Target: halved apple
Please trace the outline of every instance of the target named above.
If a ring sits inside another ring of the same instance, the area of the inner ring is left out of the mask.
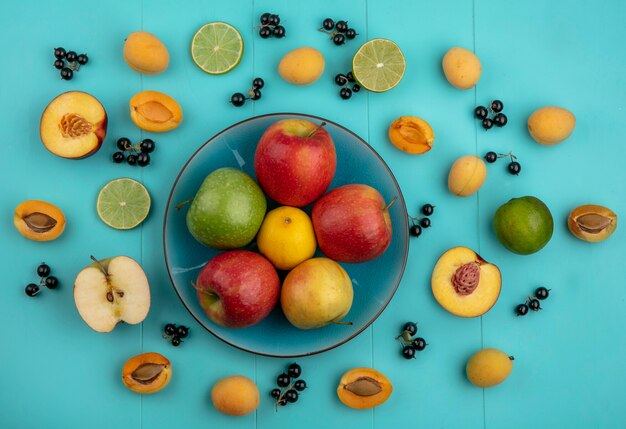
[[[49,103],[42,115],[40,123],[40,137],[45,147],[54,154],[60,157],[72,159],[84,158],[97,152],[105,138],[107,127],[107,114],[101,103],[92,95],[79,91],[71,91],[59,95]]]
[[[497,266],[487,262],[472,250],[466,247],[455,247],[442,254],[436,264],[432,272],[431,285],[434,296],[440,305],[449,312],[460,317],[475,317],[483,315],[497,302],[501,289],[501,274]]]
[[[74,288],[74,297],[76,306],[85,323],[97,332],[111,332],[119,322],[125,322],[129,324],[137,324],[142,322],[147,315],[150,307],[150,291],[147,278],[141,266],[131,258],[124,255],[98,261],[92,257],[95,262],[81,271],[76,278]]]

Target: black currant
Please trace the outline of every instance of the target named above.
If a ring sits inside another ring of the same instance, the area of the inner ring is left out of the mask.
[[[139,145],[140,149],[141,152],[146,153],[152,153],[155,149],[155,142],[151,139],[147,138],[142,140]]]
[[[41,263],[37,268],[37,275],[41,277],[45,277],[49,276],[51,271],[49,266],[47,264],[43,263]]]
[[[405,359],[411,359],[415,358],[415,350],[412,346],[406,345],[408,346],[404,346],[402,350],[402,354]]]
[[[342,88],[339,93],[341,98],[345,100],[349,99],[352,95],[352,91],[348,88]]]
[[[269,23],[269,19],[271,15],[270,13],[263,13],[260,18],[260,23],[263,25],[265,25]]]
[[[271,397],[275,399],[278,399],[280,397],[281,391],[280,389],[273,389],[271,392]]]
[[[356,84],[355,83],[352,87],[352,91],[355,92],[359,92],[361,88],[360,85]]]
[[[279,15],[273,14],[271,14],[268,19],[268,23],[269,25],[276,26],[280,24],[280,19]]]
[[[410,230],[410,235],[414,237],[418,237],[421,235],[422,231],[422,229],[420,225],[415,224],[411,226],[409,232]]]
[[[254,79],[252,83],[252,87],[256,89],[262,89],[264,86],[264,81],[262,78],[258,77]]]
[[[278,404],[278,405],[282,406],[286,406],[287,404],[286,398],[285,400],[284,398],[277,402]]]
[[[255,88],[253,88],[250,92],[250,99],[253,100],[257,100],[261,98],[262,94],[260,90]]]
[[[296,363],[292,363],[294,364],[290,364],[288,368],[288,372],[287,372],[290,377],[294,379],[299,378],[301,374],[301,366]]]
[[[77,56],[77,61],[80,65],[84,65],[87,64],[88,60],[88,56],[85,54],[81,54]]]
[[[124,151],[129,150],[132,145],[130,140],[126,137],[122,137],[117,140],[116,144],[118,149],[122,151]]]
[[[529,309],[528,305],[524,304],[520,304],[516,307],[515,311],[517,316],[524,316],[528,313]]]
[[[280,387],[286,387],[290,384],[291,378],[285,373],[281,373],[277,378],[277,385]]]
[[[528,304],[528,307],[533,311],[537,311],[541,310],[541,308],[540,303],[538,299],[531,299]]]
[[[65,67],[61,69],[60,74],[62,79],[65,80],[71,80],[73,76],[73,73],[71,69],[66,67]]]
[[[169,323],[164,326],[164,333],[169,336],[173,336],[176,332],[176,325],[171,323]]]
[[[57,288],[59,283],[58,280],[55,276],[48,276],[45,280],[45,284],[47,288],[52,289],[53,289]]]
[[[515,175],[519,175],[519,174],[521,171],[521,165],[519,162],[513,161],[508,164],[508,170],[510,174]]]
[[[482,120],[482,127],[486,130],[491,129],[493,126],[493,120],[489,118],[486,118]]]
[[[348,81],[347,77],[343,74],[337,74],[335,77],[335,83],[340,86],[342,86],[346,85]]]
[[[150,162],[150,158],[149,154],[141,152],[137,156],[137,160],[136,158],[137,164],[138,166],[143,167],[147,166]]]
[[[430,216],[433,214],[435,206],[434,206],[430,204],[424,204],[421,209],[422,213],[426,216]]]
[[[285,37],[285,29],[283,26],[279,25],[278,24],[275,28],[274,26],[273,33],[274,37],[278,38],[282,38]]]
[[[114,163],[120,163],[124,161],[125,157],[123,152],[119,152],[119,151],[113,154],[112,158]]]
[[[550,290],[544,287],[540,287],[536,289],[535,293],[535,297],[540,300],[544,300],[548,298],[549,296],[549,292]]]
[[[180,338],[177,336],[173,336],[171,340],[171,344],[175,347],[178,347],[181,343],[182,342]]]
[[[347,78],[349,82],[354,83],[356,81],[354,77],[352,72],[350,70],[347,74],[346,72],[346,78]]]
[[[285,391],[284,397],[287,401],[288,402],[293,403],[297,402],[299,396],[297,391],[293,389],[291,389],[286,392]]]
[[[189,333],[189,328],[181,325],[176,328],[176,333],[179,338],[183,339],[187,337]]]
[[[136,165],[137,161],[137,156],[133,154],[130,154],[126,159],[127,163],[130,165]]]
[[[245,102],[245,98],[244,94],[240,93],[236,93],[231,96],[231,100],[230,101],[234,106],[238,107],[243,106]]]
[[[484,159],[489,163],[495,163],[498,158],[496,152],[490,151],[485,154]]]
[[[76,61],[78,56],[76,52],[72,51],[68,51],[65,58],[69,63],[74,62]]]
[[[65,58],[66,56],[66,51],[64,48],[60,47],[59,47],[54,49],[54,55],[57,59],[61,60]]]
[[[494,124],[499,127],[503,127],[507,124],[508,120],[507,116],[505,114],[501,113],[497,113],[494,117],[493,120]]]
[[[345,36],[342,34],[335,34],[332,39],[334,44],[338,46],[339,46],[345,43]]]
[[[340,20],[341,21],[337,21],[335,25],[335,29],[340,33],[344,33],[348,30],[348,26],[346,21]]]
[[[408,332],[411,336],[416,334],[417,332],[417,324],[413,322],[407,322],[403,327],[403,331]]]
[[[420,220],[420,224],[422,228],[428,228],[431,226],[431,222],[429,218],[425,217]]]
[[[53,64],[56,69],[60,70],[65,66],[65,62],[62,60],[59,59],[55,60]]]
[[[483,106],[479,106],[475,108],[474,113],[476,117],[477,118],[482,120],[483,119],[487,118],[488,114],[488,109]]]
[[[269,38],[272,34],[272,29],[271,29],[268,27],[262,27],[261,29],[260,27],[259,33],[260,37],[265,39]]]
[[[498,113],[502,111],[504,106],[503,107],[503,103],[499,100],[493,100],[490,105],[490,109],[495,113]]]
[[[423,338],[419,337],[414,339],[411,345],[416,351],[422,351],[426,348],[427,344],[425,340]]]
[[[354,39],[355,38],[357,34],[355,30],[351,28],[348,28],[345,33],[346,38],[350,40]]]
[[[293,386],[297,391],[301,391],[305,390],[307,386],[305,381],[303,380],[297,380],[294,384],[294,386]]]
[[[29,297],[33,297],[38,294],[40,290],[39,286],[33,283],[29,284],[25,287],[25,292]]]
[[[322,25],[325,30],[330,31],[335,27],[335,23],[331,18],[327,18],[323,20],[323,25]]]

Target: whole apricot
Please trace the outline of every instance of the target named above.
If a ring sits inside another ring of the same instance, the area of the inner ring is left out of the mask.
[[[401,150],[411,154],[420,154],[425,153],[431,150],[434,140],[434,133],[430,125],[424,120],[418,117],[412,116],[402,116],[393,121],[389,129],[388,134],[390,140],[394,146]]]
[[[322,53],[316,49],[309,47],[302,47],[293,50],[286,54],[279,63],[278,70],[281,77],[288,82],[297,85],[303,86],[312,84],[320,78],[325,68],[325,62]]]
[[[575,128],[576,118],[572,112],[563,108],[555,106],[548,106],[539,109],[532,113],[528,120],[528,130],[533,139],[539,143],[545,145],[554,145],[560,143],[569,137]]]
[[[473,194],[480,189],[484,182],[487,172],[486,166],[482,159],[474,155],[468,155],[457,159],[452,166],[448,178],[448,187],[450,192],[458,196],[465,197]]]
[[[140,73],[148,75],[152,75],[161,73],[167,69],[169,62],[169,54],[167,49],[163,43],[154,35],[145,31],[138,31],[130,34],[126,39],[123,50],[124,59],[130,68]]]
[[[476,352],[469,360],[466,367],[466,374],[469,381],[476,386],[483,388],[495,386],[503,382],[510,374],[513,368],[513,357],[499,350],[491,348],[487,348]]]
[[[479,80],[482,72],[482,67],[479,59],[473,52],[467,49],[459,47],[452,47],[445,55],[442,62],[443,71],[446,78],[451,85],[459,89],[465,90],[474,87]]]
[[[211,391],[211,399],[214,406],[218,411],[224,414],[234,416],[241,416],[246,415],[254,411],[258,407],[260,400],[259,390],[254,382],[250,379],[241,375],[236,375],[221,379],[214,385]]]

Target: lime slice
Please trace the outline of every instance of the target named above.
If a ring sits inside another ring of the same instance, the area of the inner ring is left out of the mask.
[[[396,86],[402,78],[405,70],[406,65],[404,57],[398,45],[391,41],[386,39],[374,39],[362,45],[353,57],[352,67],[353,75],[360,85],[366,89],[375,92],[384,92]]]
[[[243,40],[239,32],[232,26],[223,22],[213,22],[204,25],[197,31],[193,38],[191,46],[191,51],[192,57],[197,66],[207,73],[212,74],[224,74],[235,68],[241,60],[244,48]]]
[[[127,178],[120,178],[109,182],[100,190],[97,200],[97,212],[102,221],[109,226],[115,229],[131,229],[135,227],[145,220],[150,210],[151,202],[150,196],[146,188],[140,183],[134,180]]]

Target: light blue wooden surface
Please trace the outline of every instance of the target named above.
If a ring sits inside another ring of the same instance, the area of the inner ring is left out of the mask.
[[[0,74],[1,259],[4,295],[0,305],[0,324],[4,332],[0,349],[0,428],[138,428],[273,427],[388,428],[401,426],[437,428],[625,428],[626,331],[622,328],[626,302],[623,226],[605,243],[590,245],[571,237],[564,222],[571,207],[593,202],[611,207],[620,216],[626,212],[624,163],[626,54],[621,45],[626,35],[626,3],[617,0],[595,5],[579,0],[505,2],[490,0],[431,2],[409,0],[387,1],[188,1],[178,3],[164,0],[81,2],[67,0],[56,2],[4,2],[0,22],[5,58]],[[195,324],[176,296],[165,272],[161,241],[162,219],[170,186],[183,163],[205,140],[225,127],[253,115],[284,111],[314,114],[337,121],[369,141],[394,171],[411,211],[427,201],[437,205],[432,228],[412,242],[405,278],[388,308],[371,328],[344,346],[321,355],[298,360],[310,387],[297,404],[275,412],[268,394],[288,361],[256,357],[225,345]],[[108,335],[96,334],[82,322],[73,304],[72,281],[92,253],[100,258],[124,253],[140,261],[150,277],[153,301],[150,314],[142,326],[121,326]],[[499,303],[485,317],[466,321],[447,314],[431,297],[430,272],[440,253],[455,245],[468,245],[499,266],[505,279]],[[41,112],[53,97],[72,88],[95,94],[108,111],[109,127],[104,147],[96,155],[81,161],[62,160],[48,153],[40,143],[38,125]],[[382,36],[396,41],[406,55],[407,69],[402,84],[384,94],[359,93],[347,102],[340,100],[332,76],[349,69],[352,54],[364,40]],[[530,256],[512,255],[497,242],[490,225],[494,211],[511,197],[534,195],[548,203],[556,222],[553,240],[541,252]],[[141,228],[124,232],[111,230],[99,221],[94,206],[98,189],[110,179],[127,176],[143,181],[153,196],[152,214]],[[241,65],[225,76],[211,77],[196,68],[189,55],[190,38],[203,23],[220,19],[239,28],[247,46]],[[490,151],[517,153],[524,169],[519,177],[508,176],[503,162],[490,166],[487,181],[477,196],[459,200],[446,191],[447,170],[457,156]],[[391,400],[373,411],[348,410],[336,398],[335,387],[342,372],[357,366],[373,366],[389,376],[395,388]],[[128,116],[128,99],[143,88],[168,93],[181,103],[185,117],[179,129],[160,136],[139,132]],[[21,237],[11,225],[14,207],[25,199],[44,199],[61,207],[69,223],[60,240],[37,244]],[[175,370],[171,384],[159,394],[141,397],[125,389],[119,377],[125,359],[143,351],[158,351],[169,357]],[[244,374],[257,381],[263,398],[257,413],[237,420],[217,414],[207,396],[214,381],[231,374]],[[156,33],[170,50],[171,66],[163,75],[141,76],[128,68],[121,56],[126,34],[141,29]],[[526,117],[536,108],[550,103],[570,108],[579,119],[573,136],[561,146],[543,147],[533,142],[525,130]],[[514,372],[504,384],[486,391],[472,387],[464,378],[465,359],[482,346],[500,348],[516,356]],[[322,50],[327,64],[323,78],[312,87],[296,88],[279,79],[275,67],[284,53],[303,44]],[[437,138],[432,152],[417,158],[391,147],[385,133],[390,122],[400,115],[417,115],[432,123]],[[483,64],[483,76],[475,90],[462,92],[451,87],[441,74],[440,61],[447,48],[457,45],[476,50]],[[116,137],[154,137],[159,146],[148,169],[110,163]],[[403,361],[393,339],[403,321],[415,319],[430,345],[415,361]],[[88,53],[91,61],[71,82],[61,82],[52,66],[52,49],[58,45]],[[471,115],[474,106],[497,97],[504,101],[509,125],[485,133]],[[336,47],[315,30],[326,16],[348,19],[361,35],[344,47]],[[554,290],[543,312],[519,319],[511,315],[512,307],[542,283]],[[63,285],[30,300],[22,291],[44,259]],[[287,29],[288,38],[261,40],[252,29],[264,11],[279,13]],[[237,109],[225,103],[232,92],[244,91],[257,74],[267,81],[262,100]],[[192,325],[191,338],[176,350],[159,337],[164,322]]]

